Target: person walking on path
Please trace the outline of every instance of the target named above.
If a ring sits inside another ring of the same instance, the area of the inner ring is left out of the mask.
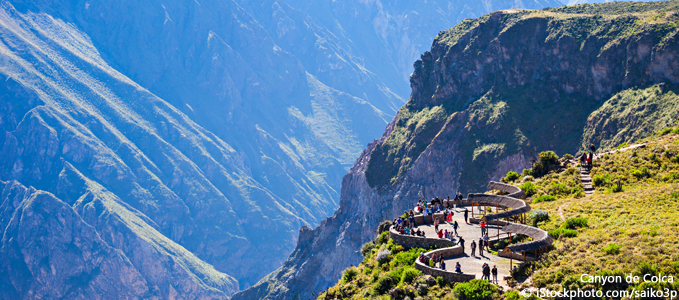
[[[456,221],[454,221],[453,228],[456,236],[459,236],[457,230],[459,226],[458,222]]]
[[[465,247],[464,246],[465,240],[461,237],[460,236],[459,243],[461,246],[463,250],[463,253],[465,249],[464,249]]]
[[[498,271],[496,265],[494,265],[491,271],[491,272],[493,276],[493,280],[495,284],[499,284],[497,279]]]
[[[434,223],[435,231],[438,232],[439,222],[438,218],[434,218],[434,222],[432,223]],[[434,217],[433,214],[432,217]]]
[[[483,240],[484,246],[486,249],[486,251],[490,252],[489,245],[489,239],[487,235],[487,234],[483,236]]]
[[[594,144],[591,144],[590,149],[592,153],[592,156],[594,156],[596,152],[596,148]]]
[[[581,167],[585,168],[584,167],[586,166],[586,162],[587,156],[586,151],[585,154],[584,152],[580,158],[580,163]]]
[[[473,239],[470,245],[471,251],[471,256],[475,256],[476,244],[474,240]]]
[[[465,223],[468,224],[468,216],[469,212],[467,208],[465,208],[464,215]]]

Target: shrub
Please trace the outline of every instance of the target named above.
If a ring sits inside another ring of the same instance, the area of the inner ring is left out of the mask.
[[[535,210],[531,212],[530,217],[533,221],[533,226],[537,226],[538,223],[544,221],[548,221],[550,217],[549,218],[549,214],[546,211],[542,210]]]
[[[533,176],[536,174],[534,174],[535,172],[531,169],[525,169],[522,171],[522,175],[527,176]]]
[[[569,238],[576,237],[578,233],[576,230],[560,228],[548,231],[548,233],[551,237],[555,239],[559,238],[559,236],[563,235],[563,237]]]
[[[372,254],[372,250],[376,248],[376,245],[372,242],[368,242],[361,247],[361,255],[364,257],[368,257]]]
[[[396,283],[392,276],[387,275],[387,276],[380,277],[373,285],[371,291],[371,295],[376,296],[381,295],[387,293],[392,287],[396,285]]]
[[[537,193],[537,187],[531,182],[525,182],[527,183],[523,183],[520,187],[526,194],[529,197]]]
[[[556,197],[551,195],[542,195],[535,198],[532,203],[548,202],[555,201],[556,199]]]
[[[388,242],[389,238],[388,231],[384,231],[378,236],[377,243],[380,244],[384,244]]]
[[[409,266],[413,264],[419,256],[419,253],[427,250],[420,248],[412,248],[407,251],[400,252],[395,254],[390,264],[393,269],[400,266]]]
[[[377,253],[376,260],[381,263],[388,259],[388,258],[391,253],[390,251],[385,249]]]
[[[568,229],[574,229],[584,227],[588,227],[588,222],[586,218],[582,217],[579,217],[575,218],[570,218],[566,220],[562,226],[563,228]]]
[[[625,142],[622,143],[617,146],[617,150],[618,149],[624,148],[629,146],[629,144]]]
[[[559,159],[555,152],[551,151],[546,151],[540,153],[537,161],[533,165],[533,172],[538,175],[543,175],[549,172],[550,170],[555,169],[555,167],[559,165],[558,159]]]
[[[610,174],[606,173],[604,174],[597,174],[592,177],[593,182],[595,186],[600,187],[606,185],[608,185],[612,179]]]
[[[571,190],[568,187],[561,183],[553,183],[549,186],[548,190],[548,194],[555,196],[563,196],[571,194]]]
[[[661,130],[658,133],[658,135],[662,136],[668,134],[672,132],[672,128],[665,128]]]
[[[563,157],[567,159],[571,159],[574,157],[570,154],[565,154]]]
[[[357,277],[358,273],[358,272],[357,268],[353,267],[350,268],[345,270],[342,277],[342,281],[345,283],[347,283],[352,281]]]
[[[576,186],[571,189],[571,194],[576,198],[581,198],[585,196],[585,192],[583,187],[579,185],[577,186]]]
[[[400,283],[398,284],[405,284],[413,282],[415,278],[419,277],[423,274],[422,272],[416,269],[409,266],[405,267],[404,267],[402,272],[401,273]]]
[[[639,179],[647,177],[651,176],[650,175],[650,173],[647,167],[641,167],[641,168],[634,170],[631,173],[633,176]]]
[[[607,254],[611,255],[612,254],[618,254],[620,251],[620,246],[614,243],[611,243],[606,246],[603,247],[603,251]]]
[[[444,277],[439,276],[437,277],[436,278],[436,282],[438,286],[443,287],[445,286],[445,282],[443,278]]]
[[[487,281],[478,279],[473,279],[472,281],[460,283],[455,286],[453,290],[460,300],[492,300],[498,293],[498,289],[494,285]]]
[[[511,182],[515,180],[519,179],[520,175],[518,173],[513,171],[509,171],[504,179],[506,183],[507,182]]]
[[[506,300],[537,300],[541,299],[536,296],[531,294],[531,295],[527,297],[522,295],[517,291],[511,291],[509,292],[508,292],[504,295]]]

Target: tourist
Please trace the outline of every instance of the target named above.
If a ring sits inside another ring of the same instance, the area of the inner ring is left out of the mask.
[[[593,155],[596,153],[596,148],[594,144],[591,144],[590,149]]]
[[[427,211],[428,210],[424,209],[422,211],[423,216],[424,224],[427,225]]]
[[[483,236],[484,247],[486,248],[486,251],[490,252],[489,245],[489,239],[487,235],[487,234]]]
[[[410,228],[408,227],[406,227],[404,228],[406,235],[410,235]]]
[[[454,221],[453,228],[456,236],[459,236],[457,231],[459,226],[458,222],[456,221]]]
[[[482,270],[483,275],[482,280],[486,280],[490,281],[490,268],[488,264],[484,263],[483,268],[483,272]]]
[[[409,218],[409,222],[410,228],[414,228],[415,224],[415,221],[414,214],[411,214]]]
[[[580,161],[581,167],[585,167],[586,163],[587,155],[585,151],[580,158]]]
[[[481,221],[480,223],[482,236],[483,235],[486,233],[486,225],[487,225],[485,221]]]
[[[589,153],[588,159],[587,160],[588,164],[591,168],[592,165],[593,155],[593,153]]]
[[[468,224],[468,216],[469,212],[467,208],[465,208],[464,215],[465,223]]]
[[[441,230],[440,229],[437,233],[439,238],[443,238],[443,231]]]
[[[464,245],[465,241],[461,236],[458,243],[461,245],[461,246],[463,250],[463,253],[465,249],[463,248],[465,248]]]
[[[483,244],[484,246],[483,239],[481,238],[479,238],[478,249],[479,247],[479,255],[482,256],[483,256]]]
[[[439,222],[438,218],[434,218],[434,223],[435,231],[437,231],[438,233]],[[433,214],[432,217],[434,217]]]
[[[457,262],[455,268],[455,272],[460,273],[462,273],[461,268],[461,266],[459,262]]]
[[[442,260],[440,262],[440,268],[443,270],[447,269],[446,268],[445,262],[446,261]]]
[[[448,239],[449,237],[449,233],[446,228],[444,231],[444,238]]]
[[[498,275],[498,271],[496,265],[494,265],[491,271],[491,272],[493,276],[493,280],[495,284],[498,284],[497,275]]]
[[[471,256],[475,256],[476,244],[474,240],[473,239],[470,245],[471,251]]]

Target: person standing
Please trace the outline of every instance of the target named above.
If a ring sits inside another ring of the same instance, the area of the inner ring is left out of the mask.
[[[482,236],[483,235],[485,235],[486,231],[486,223],[485,221],[481,221],[480,223]]]
[[[458,222],[456,221],[454,221],[453,228],[456,236],[459,236],[457,232],[457,230],[459,226]]]
[[[493,280],[495,284],[499,284],[497,278],[498,271],[496,265],[494,265],[491,271],[491,272],[493,276]]]
[[[434,218],[434,217],[433,213],[432,216],[434,219],[434,223],[435,231],[437,232],[439,231],[438,226],[439,228],[439,222],[438,218]]]
[[[481,238],[479,238],[478,249],[479,247],[479,255],[482,256],[483,256],[483,244],[484,246],[483,239]]]
[[[489,239],[487,235],[487,234],[483,236],[484,247],[486,248],[486,251],[490,252],[489,245]]]
[[[488,264],[484,264],[483,267],[483,275],[482,279],[490,281],[490,268]]]
[[[465,208],[464,215],[465,223],[468,224],[468,216],[469,212],[467,208]]]
[[[475,256],[476,244],[474,240],[473,239],[470,245],[471,251],[471,256]]]
[[[427,224],[427,215],[428,213],[426,208],[422,210],[423,217],[423,221],[426,226]]]
[[[459,242],[459,243],[463,250],[463,254],[464,253],[465,247],[464,245],[465,241],[462,237],[460,237]]]
[[[591,144],[590,149],[592,153],[593,157],[595,155],[596,149],[595,145],[593,144]]]

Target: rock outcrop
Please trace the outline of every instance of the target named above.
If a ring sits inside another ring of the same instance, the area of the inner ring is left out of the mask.
[[[673,91],[679,82],[679,43],[676,27],[666,25],[676,23],[677,5],[673,2],[647,4],[616,3],[594,6],[558,8],[541,11],[514,10],[500,11],[472,20],[467,20],[438,36],[431,49],[417,62],[411,80],[412,96],[388,126],[382,138],[369,145],[343,180],[340,208],[316,229],[302,229],[296,249],[281,268],[254,287],[235,295],[236,299],[270,298],[274,299],[293,298],[305,299],[335,283],[344,269],[362,260],[358,248],[373,237],[379,222],[400,214],[420,199],[482,189],[488,180],[498,180],[498,169],[520,171],[530,164],[530,157],[538,151],[554,150],[561,154],[579,151],[589,115],[615,94],[636,86],[650,87],[664,82],[669,88],[662,93]],[[645,22],[645,16],[663,15],[657,22]],[[596,143],[606,142],[601,137]]]

